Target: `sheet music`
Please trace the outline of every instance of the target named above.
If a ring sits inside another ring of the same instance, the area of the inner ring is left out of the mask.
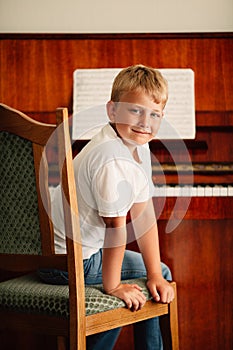
[[[99,131],[102,126],[108,122],[105,105],[110,98],[112,84],[115,77],[122,68],[106,69],[78,69],[74,71],[73,118],[73,122],[72,139],[90,139],[93,135]],[[169,92],[169,96],[167,104],[164,110],[164,117],[159,132],[156,137],[159,139],[194,139],[196,130],[195,123],[195,109],[194,86],[194,72],[190,69],[159,69],[168,82]]]

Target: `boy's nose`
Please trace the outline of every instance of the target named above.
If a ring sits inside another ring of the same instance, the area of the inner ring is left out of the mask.
[[[150,117],[146,112],[145,110],[141,115],[138,123],[139,126],[145,129],[149,129],[150,127]]]

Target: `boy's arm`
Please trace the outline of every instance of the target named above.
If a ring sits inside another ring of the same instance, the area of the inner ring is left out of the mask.
[[[125,226],[126,218],[124,217],[107,217],[103,218],[106,225],[105,238],[103,253],[103,265],[102,269],[103,285],[106,292],[108,292],[116,288],[120,284],[121,280],[121,271],[122,263],[124,255],[126,243],[126,230]]]
[[[167,281],[162,276],[160,255],[159,242],[157,223],[154,210],[153,202],[151,198],[148,202],[134,204],[131,210],[131,217],[138,245],[144,261],[147,272],[147,276],[148,280],[147,285],[153,297],[156,301],[169,302],[174,298],[174,294],[173,289]]]
[[[126,303],[127,307],[133,310],[137,310],[141,308],[145,303],[146,299],[139,286],[135,284],[121,284],[121,271],[124,255],[126,243],[126,217],[117,217],[115,218],[103,218],[106,225],[105,243],[103,248],[102,273],[103,283],[104,289],[107,294],[113,295],[121,299]]]

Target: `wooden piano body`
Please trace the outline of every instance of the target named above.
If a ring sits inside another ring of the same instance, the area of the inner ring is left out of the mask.
[[[192,68],[195,73],[195,95],[197,134],[195,140],[184,140],[193,165],[191,170],[187,165],[187,161],[178,141],[170,141],[169,147],[176,155],[176,167],[165,142],[153,141],[149,147],[161,164],[165,177],[168,194],[166,198],[157,186],[158,195],[154,198],[158,219],[162,260],[168,264],[178,285],[178,301],[180,346],[181,350],[208,350],[231,349],[233,344],[232,331],[232,281],[233,198],[232,194],[233,176],[233,59],[233,33],[186,33],[178,34],[60,34],[55,35],[35,34],[0,34],[0,101],[21,110],[39,120],[47,122],[54,122],[54,109],[59,106],[67,106],[72,114],[72,101],[73,71],[78,68],[92,68],[123,67],[137,63],[141,63],[159,68]],[[128,330],[124,331],[115,348],[123,350],[126,342],[130,346]],[[182,187],[181,193],[186,194],[184,187],[188,185],[193,187],[192,197],[176,195],[177,185]],[[156,186],[160,185],[161,175],[155,164],[153,175]],[[190,184],[190,171],[193,171],[193,180]],[[34,348],[41,342],[37,338]],[[84,145],[80,142],[76,151]],[[133,242],[131,248],[138,249]],[[180,175],[178,180],[177,169]]]
[[[232,191],[233,177],[232,165],[233,155],[230,149],[233,138],[233,131],[230,127],[225,130],[212,131],[211,140],[211,146],[207,143],[207,148],[203,150],[189,148],[195,171],[194,172],[194,184],[187,184],[189,176],[183,172],[179,178],[181,190],[180,196],[169,196],[169,187],[165,203],[162,197],[155,198],[155,208],[161,212],[158,222],[160,236],[162,260],[166,261],[173,271],[173,275],[178,284],[179,306],[179,318],[181,349],[232,349],[232,343],[232,288],[233,282],[232,273],[233,195]],[[167,170],[167,185],[176,183],[177,175],[171,170]],[[187,196],[185,187],[189,188],[194,187],[194,194]],[[217,153],[220,146],[222,151],[221,158],[217,159]],[[225,142],[228,142],[229,150],[224,149]],[[201,136],[203,140],[208,140],[198,133],[197,138]],[[174,187],[170,186],[171,194]],[[202,160],[202,153],[206,160]],[[162,211],[160,207],[162,202]]]

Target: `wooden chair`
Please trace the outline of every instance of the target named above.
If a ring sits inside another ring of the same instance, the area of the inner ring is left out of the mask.
[[[86,336],[130,324],[156,316],[167,315],[169,322],[168,333],[171,340],[171,348],[175,350],[179,348],[178,336],[177,305],[176,297],[170,305],[155,302],[151,300],[145,285],[145,279],[137,280],[148,298],[146,305],[140,311],[132,312],[124,307],[124,303],[119,299],[104,294],[101,286],[84,287],[82,253],[78,216],[78,210],[72,162],[72,155],[69,132],[68,112],[66,108],[56,109],[57,125],[43,124],[32,119],[20,112],[1,103],[0,108],[0,211],[0,269],[11,273],[10,277],[0,283],[0,330],[9,330],[26,331],[57,336],[58,349],[84,350],[86,346]],[[55,254],[54,244],[53,227],[50,217],[50,199],[48,185],[48,166],[46,156],[47,145],[50,139],[54,134],[58,140],[58,149],[64,196],[65,229],[69,234],[67,238],[67,255],[61,255]],[[42,284],[35,271],[41,267],[50,267],[69,270],[69,286]],[[176,293],[176,283],[171,283]],[[13,278],[12,274],[16,272],[17,276]]]

